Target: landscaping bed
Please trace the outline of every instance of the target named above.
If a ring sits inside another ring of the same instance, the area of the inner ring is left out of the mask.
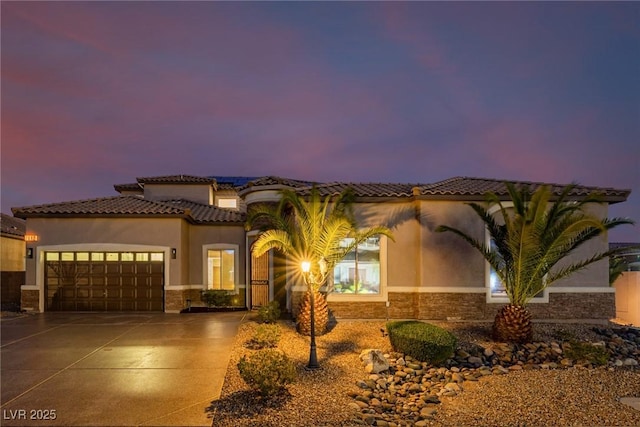
[[[224,312],[248,311],[246,307],[231,306],[223,307],[217,306],[211,307],[199,306],[194,307],[186,308],[180,311],[181,314],[198,313]]]
[[[274,399],[262,399],[243,382],[236,366],[242,356],[254,351],[246,346],[258,325],[250,319],[241,325],[232,353],[220,399],[212,403],[213,426],[346,426],[369,425],[454,426],[507,426],[640,425],[640,412],[620,402],[621,397],[640,397],[640,371],[638,367],[640,336],[606,335],[620,326],[613,325],[557,324],[535,324],[534,346],[511,346],[493,343],[490,337],[491,323],[434,323],[453,333],[458,339],[458,353],[442,366],[430,367],[392,352],[388,337],[383,336],[385,322],[339,321],[330,333],[317,337],[318,356],[322,369],[308,372],[304,368],[309,356],[309,338],[297,334],[293,322],[280,320],[281,337],[278,346],[296,363],[298,379]],[[600,343],[611,350],[612,356],[605,365],[568,359],[568,344],[585,341]],[[365,372],[358,355],[366,348],[376,348],[385,352],[392,365],[388,371],[370,375]]]

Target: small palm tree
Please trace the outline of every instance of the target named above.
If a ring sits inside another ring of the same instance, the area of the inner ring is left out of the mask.
[[[253,245],[252,252],[257,257],[272,249],[285,253],[298,269],[303,261],[309,262],[310,270],[306,276],[308,288],[300,308],[298,318],[298,331],[309,336],[312,332],[310,322],[312,301],[315,301],[317,329],[320,335],[325,332],[328,324],[329,316],[325,297],[320,292],[320,288],[326,284],[328,276],[333,270],[334,266],[366,239],[381,234],[393,238],[388,227],[379,226],[358,230],[352,210],[353,192],[348,189],[335,196],[328,196],[322,199],[317,188],[313,187],[307,200],[292,190],[282,190],[280,203],[276,206],[260,205],[249,212],[247,223],[248,230],[258,225],[265,229]]]
[[[456,228],[442,225],[436,229],[440,232],[453,232],[479,251],[495,271],[505,288],[510,303],[502,308],[495,317],[493,328],[494,339],[501,341],[527,342],[531,340],[533,334],[530,312],[525,308],[528,302],[553,283],[591,264],[616,254],[619,250],[603,251],[576,262],[557,264],[586,242],[617,226],[624,224],[634,224],[631,220],[624,218],[600,219],[586,212],[587,204],[601,202],[596,194],[577,201],[568,200],[575,183],[564,187],[557,198],[552,202],[552,192],[549,186],[540,186],[533,194],[526,186],[518,190],[513,183],[505,183],[513,205],[512,210],[505,206],[496,193],[488,193],[486,199],[489,207],[497,205],[503,222],[498,222],[486,207],[476,203],[468,204],[485,224],[493,244],[487,244]]]

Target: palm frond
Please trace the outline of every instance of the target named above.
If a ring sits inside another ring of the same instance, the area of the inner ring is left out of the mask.
[[[594,194],[583,198],[579,201],[570,200],[570,195],[576,184],[565,186],[557,197],[553,197],[550,186],[541,186],[532,193],[527,187],[517,188],[511,183],[505,183],[513,205],[509,210],[495,193],[488,193],[485,198],[489,206],[499,206],[500,224],[484,206],[473,203],[468,204],[485,225],[494,246],[489,248],[484,242],[478,241],[462,230],[444,225],[439,226],[436,231],[447,231],[455,234],[463,239],[482,254],[503,283],[512,304],[524,305],[536,295],[554,282],[618,252],[610,251],[598,253],[557,268],[560,262],[586,243],[615,227],[634,222],[626,218],[600,219],[586,212],[590,203],[601,203],[600,195]]]

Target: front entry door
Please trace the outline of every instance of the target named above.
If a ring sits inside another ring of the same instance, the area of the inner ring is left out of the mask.
[[[251,307],[254,308],[269,304],[269,252],[257,257],[252,254],[251,259]]]

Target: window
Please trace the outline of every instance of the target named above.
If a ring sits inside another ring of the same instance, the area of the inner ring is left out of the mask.
[[[235,279],[236,270],[235,266],[236,262],[236,249],[209,249],[207,252],[207,264],[208,268],[207,281],[207,288],[217,290],[234,290],[236,280]]]
[[[487,263],[489,270],[489,281],[490,293],[492,297],[498,297],[507,298],[506,289],[500,278],[492,266]],[[495,241],[492,238],[490,241],[490,246],[492,250],[496,249]]]
[[[381,290],[380,245],[380,237],[373,237],[359,244],[356,249],[352,251],[339,263],[334,268],[333,285],[334,283],[334,292],[341,294],[380,294]],[[353,242],[353,239],[345,239],[342,246],[346,246]]]
[[[216,199],[216,206],[222,208],[237,209],[237,198],[233,197],[220,197]]]

